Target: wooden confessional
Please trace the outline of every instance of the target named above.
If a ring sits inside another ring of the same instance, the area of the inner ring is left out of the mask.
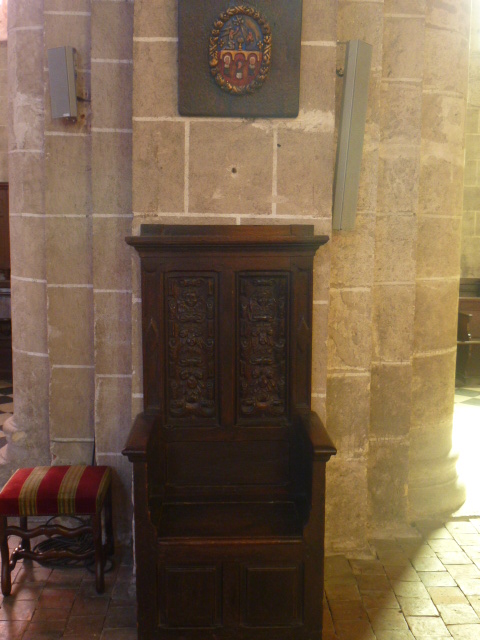
[[[329,238],[314,235],[312,226],[179,226],[145,225],[140,236],[127,239],[141,257],[144,412],[137,417],[123,453],[134,463],[135,535],[139,639],[209,640],[321,640],[324,548],[325,464],[336,451],[318,417],[311,410],[312,278],[314,253]]]

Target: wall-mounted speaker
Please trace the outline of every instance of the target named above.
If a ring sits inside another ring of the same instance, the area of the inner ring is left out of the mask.
[[[368,97],[368,91],[372,52],[372,46],[360,40],[354,40],[347,43],[344,77],[344,82],[337,148],[334,184],[333,229],[340,230],[349,230],[354,228],[355,222],[365,126]]]
[[[66,46],[56,48],[48,49],[48,62],[50,86],[51,108],[52,119],[59,118],[77,118],[76,80],[74,56],[76,51],[71,47]]]

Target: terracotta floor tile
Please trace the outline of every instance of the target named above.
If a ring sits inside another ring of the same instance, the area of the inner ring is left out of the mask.
[[[471,579],[480,578],[480,571],[476,565],[472,564],[465,565],[448,565],[447,568],[448,571],[452,576],[455,580],[460,579]]]
[[[368,614],[371,625],[375,633],[379,630],[392,629],[408,631],[408,626],[406,620],[403,614],[400,610],[388,609],[369,609]]]
[[[406,630],[377,630],[375,633],[377,640],[415,640],[414,636],[413,636],[409,630],[405,631]]]
[[[36,623],[42,621],[56,620],[59,621],[66,621],[69,615],[69,611],[65,609],[53,609],[45,608],[43,609],[36,609],[32,618],[32,622]]]
[[[137,640],[137,629],[113,629],[111,630],[104,630],[101,636],[101,640]],[[324,640],[328,640],[328,636],[325,636]]]
[[[424,529],[423,532],[421,526],[417,527],[424,533],[426,539],[429,543],[431,540],[446,539],[452,539],[451,533],[447,530],[445,526],[441,526],[436,528],[430,529]]]
[[[404,615],[407,616],[438,616],[439,614],[437,609],[430,598],[410,598],[398,596],[398,600]]]
[[[84,578],[86,571],[85,569],[68,569],[64,570],[58,569],[54,569],[48,578],[47,583],[49,587],[56,588],[61,588],[63,587],[70,588],[81,583]]]
[[[47,581],[52,572],[52,569],[48,567],[39,565],[37,562],[25,561],[24,562],[18,563],[15,570],[17,571],[16,576],[16,581]]]
[[[420,579],[417,572],[411,566],[385,565],[385,572],[390,580],[413,582],[418,582]]]
[[[93,640],[100,637],[104,626],[105,616],[103,615],[73,616],[73,615],[69,617],[65,630],[64,635],[65,638],[73,636],[82,636],[89,637]]]
[[[465,595],[480,595],[480,579],[468,579],[459,578],[457,581],[459,587]]]
[[[13,622],[0,621],[0,638],[3,640],[20,640],[22,637],[28,625],[28,621],[11,621]]]
[[[438,556],[439,560],[445,565],[450,565],[469,564],[472,562],[466,553],[460,552],[449,552],[445,553],[439,553]]]
[[[113,628],[132,627],[136,627],[136,607],[132,605],[128,606],[110,606],[104,624],[105,629]]]
[[[38,608],[61,608],[70,609],[72,606],[76,596],[75,590],[71,589],[63,589],[51,588],[47,586],[44,589],[38,601]]]
[[[59,633],[63,633],[66,625],[66,620],[55,620],[51,619],[49,620],[32,620],[27,627],[29,634],[33,635],[34,632],[43,633],[52,632]]]
[[[363,604],[359,601],[331,601],[329,607],[330,607],[331,615],[334,621],[343,621],[368,620],[368,616]]]
[[[392,587],[394,591],[397,596],[411,597],[424,598],[429,598],[428,592],[423,583],[419,582],[392,581]]]
[[[351,560],[350,563],[351,568],[354,575],[385,575],[385,570],[382,564],[379,560]]]
[[[102,595],[92,596],[77,595],[73,604],[71,612],[71,616],[100,615],[106,616],[109,604],[109,598]]]
[[[475,533],[465,533],[455,534],[454,537],[458,544],[462,546],[467,546],[480,545],[480,534],[475,529]]]
[[[9,598],[5,598],[0,609],[0,621],[30,621],[33,616],[36,606],[36,601],[32,600],[16,600]]]
[[[427,640],[439,637],[450,637],[450,634],[442,619],[438,617],[407,617],[407,621],[415,638],[421,638]]]
[[[325,588],[328,600],[352,600],[352,601],[361,599],[359,590],[356,584],[334,584],[330,583],[326,583]]]
[[[455,624],[467,624],[472,623],[476,624],[480,623],[480,620],[472,606],[468,604],[441,604],[437,606],[440,614],[446,625]]]
[[[41,630],[37,629],[34,624],[31,629],[27,628],[24,635],[22,636],[22,640],[57,640],[63,637],[63,631],[55,631]]]
[[[478,640],[480,637],[480,624],[469,624],[465,625],[450,625],[448,628],[451,634],[455,640]]]
[[[468,600],[470,604],[474,609],[479,617],[480,615],[480,596],[468,596]]]
[[[460,546],[455,540],[450,538],[451,539],[445,539],[429,540],[429,546],[437,553],[443,553],[462,552],[462,548]]]
[[[388,591],[375,591],[362,593],[362,597],[363,603],[366,609],[373,609],[377,608],[390,609],[399,609],[400,605],[392,589]]]
[[[453,537],[459,534],[474,534],[477,532],[475,526],[469,521],[463,521],[459,520],[455,521],[449,522],[445,524],[445,528],[450,532]]]
[[[435,551],[427,544],[423,544],[410,552],[409,555],[413,565],[413,560],[421,558],[436,558]]]
[[[433,572],[438,571],[440,572],[445,570],[444,566],[437,557],[417,557],[412,559],[412,565],[416,571],[424,571]]]
[[[435,586],[441,587],[456,586],[455,580],[453,578],[446,570],[441,572],[417,572],[420,579],[426,587]]]
[[[348,576],[352,575],[352,570],[350,565],[347,559],[343,556],[336,555],[338,556],[330,556],[325,558],[325,580],[328,581],[332,578],[336,578],[339,576],[348,575]]]
[[[346,622],[340,623],[335,627],[339,640],[360,640],[376,640],[371,626],[369,622],[360,621],[362,622]]]
[[[468,604],[467,598],[458,587],[429,587],[428,592],[433,601],[435,605],[442,604]]]
[[[31,583],[13,583],[10,598],[17,600],[38,600],[44,587],[43,583],[39,584]]]
[[[386,575],[358,575],[357,578],[357,582],[360,592],[371,591],[384,591],[390,589],[390,583]]]

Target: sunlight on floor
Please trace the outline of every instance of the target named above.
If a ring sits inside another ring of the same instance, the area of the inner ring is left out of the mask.
[[[454,412],[453,435],[453,449],[459,453],[457,469],[461,481],[467,486],[467,499],[463,506],[453,515],[458,516],[465,516],[480,515],[480,465],[479,461],[480,441],[480,406],[456,401]],[[480,393],[480,389],[476,388],[477,393]]]

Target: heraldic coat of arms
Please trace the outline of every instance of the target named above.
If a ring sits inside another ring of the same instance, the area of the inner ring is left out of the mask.
[[[212,75],[220,88],[234,95],[241,95],[255,92],[266,80],[270,66],[272,50],[272,39],[270,25],[255,8],[245,5],[237,5],[229,8],[219,16],[214,25],[209,42],[209,62]]]

